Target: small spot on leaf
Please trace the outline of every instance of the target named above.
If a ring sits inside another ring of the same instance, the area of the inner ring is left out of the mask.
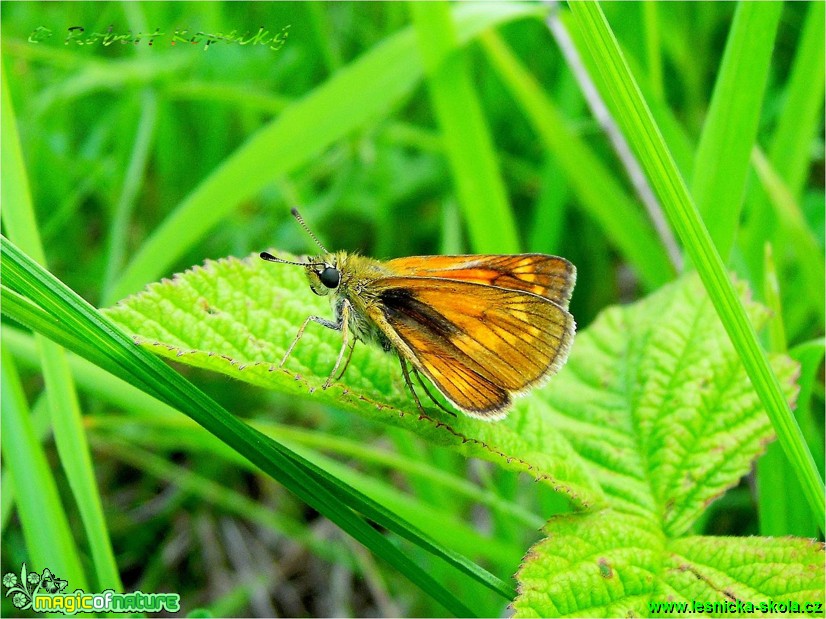
[[[598,564],[601,576],[606,579],[610,579],[613,578],[613,570],[608,562],[605,558],[599,558]]]

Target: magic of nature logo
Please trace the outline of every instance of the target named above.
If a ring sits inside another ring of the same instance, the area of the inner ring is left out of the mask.
[[[77,589],[72,593],[65,593],[68,586],[68,580],[58,578],[48,567],[41,572],[28,571],[25,562],[19,575],[8,571],[1,580],[6,589],[6,596],[11,598],[13,605],[20,610],[31,610],[38,613],[56,613],[72,615],[78,612],[136,613],[159,612],[176,613],[180,611],[180,595],[173,593],[145,593],[138,591],[127,593],[117,593],[111,589],[98,593],[87,593],[81,589]]]

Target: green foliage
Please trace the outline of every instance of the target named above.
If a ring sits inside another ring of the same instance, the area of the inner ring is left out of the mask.
[[[771,427],[737,357],[695,276],[678,285],[671,285],[634,306],[608,309],[577,341],[578,359],[574,357],[549,400],[567,401],[568,423],[557,423],[569,436],[579,454],[586,454],[612,508],[585,515],[553,517],[544,529],[548,537],[532,548],[518,574],[520,593],[514,605],[518,617],[581,615],[623,616],[651,614],[650,601],[688,602],[692,600],[717,601],[724,597],[756,604],[781,599],[802,603],[823,599],[823,547],[808,540],[762,538],[682,537],[710,503],[743,475],[771,437]],[[773,368],[784,384],[787,397],[794,397],[797,368],[787,357],[775,357]],[[767,318],[765,310],[748,301],[747,308],[752,320],[759,324]],[[586,409],[571,382],[590,389],[591,406]],[[758,556],[760,568],[750,569]],[[585,369],[576,361],[587,358]]]
[[[555,564],[544,553],[556,558],[567,537],[588,539],[585,548],[616,543],[619,559],[608,553],[620,587],[596,607],[607,615],[615,615],[628,604],[639,613],[647,600],[674,594],[680,599],[692,599],[692,588],[678,577],[671,582],[662,539],[676,543],[715,498],[737,483],[772,437],[771,425],[697,276],[686,277],[633,305],[608,309],[579,336],[568,363],[550,385],[519,402],[505,421],[493,424],[458,416],[455,420],[435,408],[422,417],[405,391],[395,361],[374,348],[361,346],[351,365],[355,371],[325,391],[321,389],[341,343],[340,334],[321,327],[305,332],[283,370],[276,366],[306,316],[330,313],[327,301],[309,292],[301,268],[268,264],[253,256],[242,261],[225,259],[174,277],[126,300],[106,313],[134,334],[137,342],[176,361],[220,372],[246,382],[343,406],[355,413],[416,432],[421,438],[508,466],[529,471],[582,508],[598,509],[592,517],[575,519],[576,531],[567,530],[570,518],[553,519],[544,529],[555,540],[540,542],[518,575],[522,594],[514,604],[522,616],[552,616],[593,611],[593,606],[559,606],[571,597],[567,580],[586,579],[590,564],[567,558],[564,571],[576,571],[569,562],[585,571],[563,577],[557,594],[548,585],[548,569],[556,582]],[[805,574],[809,588],[764,592],[766,596],[795,593],[801,601],[823,597],[812,561],[823,564],[823,554],[793,560],[800,542],[786,540],[789,566]],[[786,356],[776,356],[772,364],[790,400],[796,395],[797,366]],[[627,584],[629,574],[651,572],[653,566],[663,565],[664,581],[642,580],[638,591]],[[758,327],[766,322],[767,311],[743,296],[750,319]],[[709,570],[736,569],[737,565],[711,563],[693,568],[700,578],[709,578]],[[735,542],[709,538],[702,543],[736,549]],[[755,573],[741,585],[758,582],[767,574]],[[776,576],[792,577],[775,565]],[[537,602],[535,597],[550,596],[551,602]],[[624,540],[632,540],[640,546],[626,547]],[[649,549],[648,539],[660,541]],[[640,561],[649,555],[652,565]],[[773,543],[780,554],[782,542]]]
[[[199,615],[381,616],[501,615],[515,594],[509,578],[519,572],[519,615],[652,614],[648,599],[822,598],[820,546],[785,535],[822,536],[824,266],[823,181],[824,3],[487,3],[417,6],[401,3],[5,3],[2,19],[2,421],[2,573],[50,569],[76,587],[179,591],[185,611]],[[343,380],[322,391],[340,342],[338,335],[312,323],[282,372],[275,366],[308,312],[330,317],[330,307],[309,292],[299,270],[242,258],[269,246],[298,255],[311,244],[286,213],[297,204],[326,245],[382,258],[439,253],[542,251],[569,257],[580,273],[571,308],[580,328],[569,365],[545,387],[520,400],[507,420],[492,425],[428,408],[420,419],[392,357],[360,345]],[[169,44],[173,30],[253,33],[259,24],[273,33],[288,25],[289,37],[277,52],[257,43]],[[643,172],[615,154],[602,113],[592,114],[572,70],[577,56],[629,148],[638,155]],[[77,25],[89,32],[166,32],[155,44],[64,44],[67,27]],[[103,315],[73,294],[106,307],[150,285]],[[107,315],[139,334],[141,348],[114,326]],[[53,37],[32,43],[28,36],[35,27],[51,28]],[[656,198],[641,205],[646,182]],[[680,275],[683,261],[701,277]]]
[[[474,420],[459,413],[455,418],[430,405],[430,417],[421,417],[412,398],[406,391],[397,359],[372,347],[358,345],[344,379],[325,390],[321,390],[341,347],[341,334],[311,323],[282,368],[277,367],[304,320],[309,315],[328,316],[331,312],[328,301],[311,293],[301,268],[267,263],[254,255],[243,260],[229,259],[209,263],[151,287],[108,310],[106,314],[136,336],[135,340],[161,355],[189,365],[221,372],[246,382],[342,408],[381,422],[414,431],[434,444],[450,446],[464,455],[488,459],[514,470],[524,471],[566,493],[574,504],[584,506],[601,502],[601,493],[585,469],[575,463],[575,453],[557,434],[540,431],[544,424],[541,404],[530,400],[520,401],[506,422],[493,424]],[[429,404],[423,393],[423,404]]]
[[[438,583],[363,520],[360,513],[429,549],[500,594],[505,593],[506,587],[497,579],[463,557],[447,549],[441,549],[417,529],[323,470],[315,466],[273,439],[268,440],[255,430],[237,420],[205,394],[150,354],[134,346],[119,329],[37,265],[4,237],[0,237],[0,254],[5,275],[4,291],[6,300],[3,310],[6,315],[47,336],[55,342],[79,352],[111,372],[136,384],[144,391],[183,412],[272,477],[278,480],[391,564],[397,564],[409,578],[455,614],[471,613],[468,607]],[[58,329],[51,317],[64,327]]]
[[[625,617],[630,616],[687,616],[699,610],[655,608],[661,602],[691,605],[694,600],[700,602],[708,614],[718,616],[751,616],[759,612],[778,612],[777,604],[797,603],[800,614],[808,603],[823,599],[823,546],[809,539],[701,537],[666,538],[652,520],[634,515],[606,510],[601,512],[560,516],[552,519],[545,529],[550,536],[532,548],[528,559],[519,572],[520,594],[514,605],[516,617],[587,616]],[[812,604],[807,614],[820,615]],[[706,610],[705,604],[717,605]]]
[[[386,113],[410,91],[422,74],[422,67],[416,54],[412,29],[408,28],[392,36],[308,95],[286,109],[206,179],[178,206],[135,256],[111,295],[112,300],[134,291],[144,282],[153,278],[215,224],[234,206],[259,190],[270,180],[289,173],[319,154],[323,149],[381,113]],[[473,6],[463,7],[457,21],[457,28],[464,42],[486,27],[535,12],[529,5],[513,4],[482,10]],[[295,139],[296,128],[301,128],[301,139]]]
[[[643,98],[630,70],[599,6],[591,3],[573,3],[572,12],[586,35],[591,53],[599,61],[600,71],[616,108],[618,125],[635,149],[641,164],[673,227],[677,232],[703,283],[777,431],[780,442],[788,458],[797,469],[805,495],[815,517],[822,523],[826,518],[826,506],[824,502],[823,482],[789,406],[784,400],[777,377],[770,369],[765,352],[759,344],[754,328],[749,322],[742,304],[737,301],[734,288],[721,257],[715,250],[709,233]],[[721,157],[728,155],[721,141],[714,156]],[[770,23],[771,12],[764,20]],[[743,140],[742,131],[737,139]]]

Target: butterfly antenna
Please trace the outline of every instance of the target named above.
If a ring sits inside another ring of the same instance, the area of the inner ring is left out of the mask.
[[[259,254],[261,259],[272,262],[300,266],[305,267],[309,265],[318,266],[323,266],[323,263],[304,263],[292,261],[285,260],[274,256],[268,252],[264,251]]]
[[[331,253],[323,246],[316,236],[310,229],[300,214],[296,207],[291,208],[291,213],[294,217],[320,248],[327,254]]]

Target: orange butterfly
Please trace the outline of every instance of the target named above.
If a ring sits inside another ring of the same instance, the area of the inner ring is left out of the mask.
[[[329,253],[308,228],[295,208],[291,212],[325,253],[304,263],[286,261],[263,251],[260,257],[269,261],[303,266],[314,294],[323,296],[332,293],[335,321],[315,316],[307,317],[281,361],[282,367],[310,321],[342,332],[342,348],[324,388],[329,387],[349,350],[338,378],[344,374],[356,341],[374,342],[398,355],[406,383],[420,409],[424,410],[411,382],[411,373],[434,402],[442,408],[419,377],[422,373],[452,404],[470,416],[488,420],[504,418],[514,398],[549,379],[565,364],[575,333],[575,321],[567,309],[576,279],[576,268],[564,258],[540,254],[433,256],[401,258],[383,262],[341,251]]]

